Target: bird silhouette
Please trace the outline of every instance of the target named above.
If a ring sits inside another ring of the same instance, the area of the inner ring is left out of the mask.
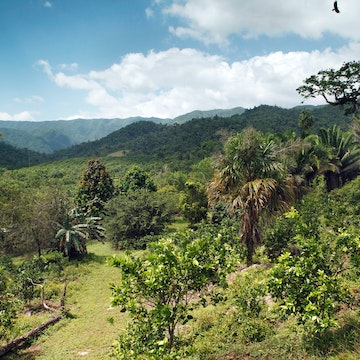
[[[334,7],[332,11],[335,11],[336,13],[340,13],[340,10],[338,8],[337,1],[334,2]]]

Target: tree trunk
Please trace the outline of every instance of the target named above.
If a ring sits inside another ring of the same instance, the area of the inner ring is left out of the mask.
[[[36,335],[42,331],[49,326],[59,321],[62,317],[61,315],[56,316],[56,317],[49,320],[38,327],[19,337],[9,343],[5,346],[1,348],[0,349],[0,357],[4,356],[6,354],[15,349],[21,344],[29,338]]]
[[[65,308],[65,301],[67,289],[67,285],[68,285],[67,281],[65,281],[64,286],[63,292],[62,296],[60,300],[60,306],[61,310],[64,310]]]
[[[341,187],[341,179],[339,174],[331,171],[327,171],[324,175],[325,177],[327,192],[329,192],[333,190]]]

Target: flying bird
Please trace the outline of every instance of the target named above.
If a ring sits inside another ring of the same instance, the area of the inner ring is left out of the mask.
[[[340,10],[338,8],[337,1],[334,2],[334,7],[332,11],[335,11],[336,13],[340,13]]]

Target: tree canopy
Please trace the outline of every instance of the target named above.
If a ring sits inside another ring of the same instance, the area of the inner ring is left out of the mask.
[[[88,167],[83,171],[79,186],[77,197],[77,205],[82,212],[91,216],[99,216],[104,208],[104,203],[109,200],[113,196],[115,189],[112,179],[106,169],[104,164],[99,160],[93,159],[88,161]]]
[[[328,104],[335,105],[341,105],[345,106],[348,112],[351,113],[356,114],[359,106],[360,88],[360,61],[349,61],[351,62],[346,62],[337,70],[333,69],[323,70],[319,71],[317,75],[313,75],[304,80],[304,85],[300,86],[297,90],[304,98],[314,98],[318,96],[322,96]]]

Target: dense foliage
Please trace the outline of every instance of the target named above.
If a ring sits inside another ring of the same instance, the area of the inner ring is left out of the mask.
[[[99,140],[86,143],[56,152],[50,156],[50,160],[81,156],[92,157],[105,156],[111,154],[126,156],[133,158],[144,157],[149,160],[171,163],[174,169],[179,167],[188,169],[190,164],[194,164],[202,159],[222,150],[224,140],[234,133],[239,132],[249,125],[264,133],[280,133],[291,129],[299,133],[298,119],[303,108],[284,109],[277,107],[263,105],[253,109],[247,110],[240,115],[235,115],[229,118],[214,117],[210,118],[194,119],[183,124],[165,125],[144,121],[132,124],[118,130]],[[351,121],[350,117],[344,115],[340,109],[328,106],[322,107],[307,107],[315,119],[312,129],[315,133],[322,127],[327,127],[333,124],[338,124],[342,129],[346,128]]]
[[[102,214],[106,202],[111,199],[115,191],[113,181],[104,164],[99,159],[94,159],[88,161],[88,167],[84,170],[79,184],[79,188],[76,200],[76,205],[81,212],[89,216],[99,216]]]
[[[47,301],[60,298],[60,289],[79,262],[65,261],[70,270],[65,275],[63,259],[104,262],[103,258],[87,253],[88,240],[109,240],[117,248],[138,250],[109,260],[120,271],[113,287],[113,303],[129,314],[131,320],[113,348],[113,357],[121,359],[163,359],[290,358],[316,358],[345,351],[360,353],[359,315],[360,225],[360,152],[356,128],[346,128],[350,118],[341,115],[337,107],[296,108],[288,110],[272,107],[261,106],[230,118],[196,119],[183,124],[163,125],[147,122],[132,124],[94,143],[88,143],[59,152],[53,157],[92,156],[105,155],[101,160],[75,159],[0,173],[0,313],[1,339],[9,338],[25,307],[41,304],[42,309],[48,311]],[[50,281],[53,288],[50,292],[44,291]],[[84,277],[81,284],[85,284],[91,277]]]
[[[121,258],[114,258],[110,260],[112,265],[119,267],[122,281],[120,285],[113,285],[113,304],[122,307],[123,311],[128,311],[132,320],[126,333],[119,338],[114,349],[114,356],[119,359],[146,359],[157,358],[166,359],[175,358],[173,353],[179,352],[181,343],[178,329],[180,325],[184,325],[192,318],[191,311],[200,303],[205,304],[209,291],[209,284],[226,285],[226,275],[233,269],[234,259],[231,249],[222,243],[220,233],[216,238],[203,234],[189,242],[185,232],[182,239],[178,236],[176,245],[170,238],[162,240],[150,247],[150,252],[143,257],[128,256]]]
[[[120,193],[126,193],[130,191],[135,191],[141,189],[152,192],[154,192],[158,189],[155,183],[148,173],[138,166],[132,166],[127,172],[120,182],[119,189]]]
[[[147,236],[158,235],[164,231],[166,225],[171,222],[171,213],[163,194],[155,192],[150,192],[145,189],[136,190],[129,191],[125,194],[121,194],[112,199],[109,203],[107,209],[107,215],[105,224],[107,231],[107,238],[113,243],[116,248],[123,249],[142,249],[146,248],[146,244],[152,239]]]

